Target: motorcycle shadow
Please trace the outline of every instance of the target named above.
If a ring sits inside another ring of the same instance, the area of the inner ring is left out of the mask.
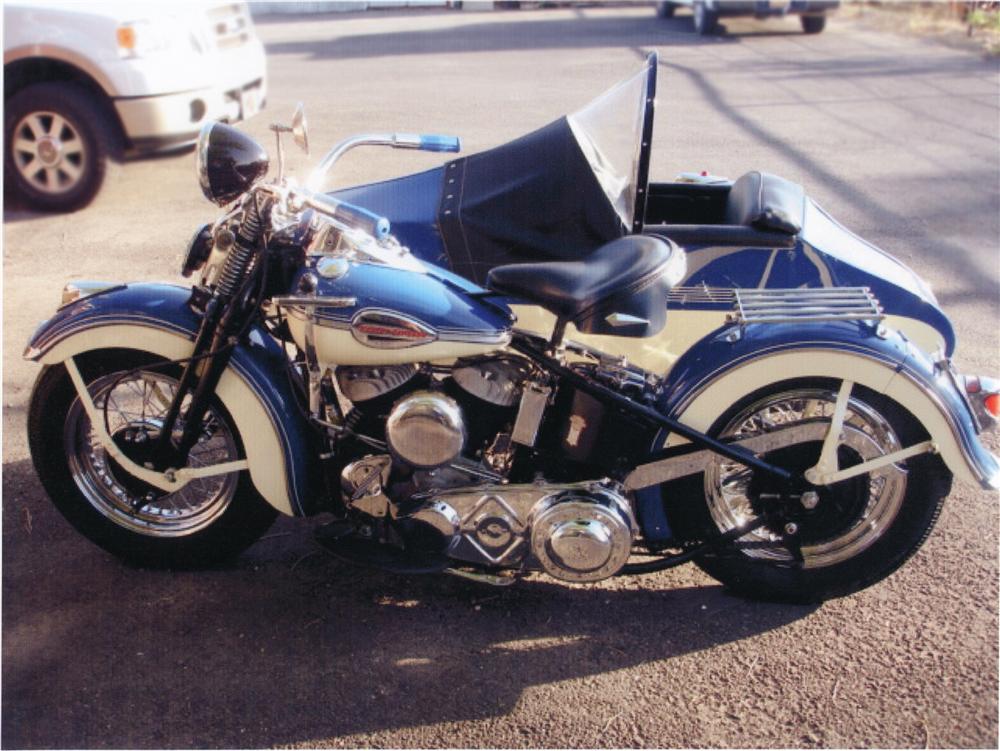
[[[342,565],[315,545],[310,521],[283,519],[235,564],[207,571],[155,571],[130,568],[96,548],[69,528],[47,502],[24,461],[5,466],[3,522],[3,747],[256,747],[296,743],[327,743],[353,735],[473,720],[505,720],[530,688],[582,679],[584,694],[599,708],[592,720],[600,725],[643,692],[643,701],[671,700],[672,661],[786,626],[812,612],[813,608],[755,603],[730,596],[691,569],[643,577],[624,577],[589,586],[565,586],[534,575],[509,588],[496,589],[446,576],[404,577]],[[593,680],[631,667],[630,689],[608,695]],[[446,746],[452,731],[446,726],[437,731]]]

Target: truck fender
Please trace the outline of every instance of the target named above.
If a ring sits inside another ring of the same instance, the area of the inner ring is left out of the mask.
[[[254,325],[235,350],[215,392],[233,418],[243,441],[252,481],[264,500],[287,516],[311,514],[322,495],[322,481],[315,435],[298,405],[285,371],[287,359],[280,345],[263,329]],[[79,300],[62,308],[35,332],[25,352],[25,358],[51,366],[81,354],[102,349],[137,349],[172,360],[190,356],[201,319],[188,307],[190,289],[164,284],[133,284],[114,287]]]
[[[1000,486],[1000,462],[982,445],[966,400],[947,371],[938,367],[901,333],[862,322],[846,321],[806,325],[764,324],[722,328],[690,349],[668,374],[662,411],[696,429],[705,432],[733,405],[748,394],[781,380],[817,378],[848,380],[864,386],[897,402],[922,424],[951,472],[958,478],[992,490]],[[670,436],[666,444],[684,442],[678,436]]]

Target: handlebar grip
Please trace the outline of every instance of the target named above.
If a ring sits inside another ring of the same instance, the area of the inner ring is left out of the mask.
[[[436,152],[459,152],[461,149],[461,139],[455,136],[441,135],[420,135],[420,150]]]
[[[315,208],[329,215],[351,227],[365,232],[380,240],[390,235],[391,226],[388,219],[361,207],[327,196],[315,195],[310,198],[309,203]]]

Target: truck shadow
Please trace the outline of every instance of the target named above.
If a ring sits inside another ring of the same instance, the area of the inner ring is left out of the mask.
[[[729,596],[718,586],[672,586],[671,574],[621,579],[590,587],[569,587],[534,577],[502,591],[447,577],[401,577],[346,567],[315,548],[309,521],[284,519],[232,566],[197,572],[135,570],[103,553],[70,529],[45,498],[27,460],[4,466],[3,547],[3,747],[256,747],[316,741],[359,733],[507,716],[530,687],[600,675],[639,665],[661,664],[667,672],[670,660],[786,626],[812,612],[814,608],[753,603]]]

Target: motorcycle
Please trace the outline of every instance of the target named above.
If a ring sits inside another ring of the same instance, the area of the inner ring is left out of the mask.
[[[449,135],[373,134],[350,137],[329,151],[303,185],[283,173],[282,133],[308,150],[308,132],[301,104],[289,125],[276,125],[278,176],[268,182],[269,156],[257,142],[224,123],[206,125],[197,145],[197,170],[203,194],[226,211],[194,233],[181,270],[194,286],[76,281],[66,286],[59,310],[34,333],[24,356],[43,365],[31,398],[28,426],[33,463],[52,501],[77,530],[108,551],[142,566],[190,567],[234,556],[260,537],[278,514],[332,517],[317,529],[317,540],[343,560],[405,573],[447,572],[497,586],[530,571],[577,583],[658,571],[691,561],[738,593],[772,600],[817,601],[858,591],[896,571],[928,536],[955,476],[991,488],[1000,487],[1000,465],[978,436],[998,423],[1000,381],[961,375],[952,364],[956,336],[927,285],[904,265],[843,228],[791,181],[756,171],[732,181],[694,174],[666,183],[648,182],[658,61],[654,53],[638,72],[581,109],[517,140],[418,174],[327,193],[320,190],[331,168],[348,149],[371,145],[454,153],[461,143]]]

